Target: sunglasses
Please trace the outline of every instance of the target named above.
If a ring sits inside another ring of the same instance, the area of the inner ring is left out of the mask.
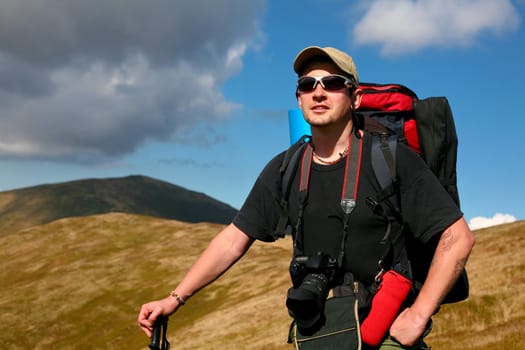
[[[354,82],[346,77],[339,75],[333,74],[319,77],[304,76],[298,79],[297,84],[297,91],[305,93],[313,91],[317,86],[319,82],[325,91],[335,91],[354,86]]]

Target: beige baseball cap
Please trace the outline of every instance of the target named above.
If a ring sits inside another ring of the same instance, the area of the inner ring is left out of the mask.
[[[307,64],[311,62],[314,58],[322,56],[327,57],[331,60],[345,73],[354,78],[356,84],[357,86],[359,80],[356,66],[351,56],[335,48],[327,47],[310,46],[299,52],[294,61],[294,70],[300,76]]]

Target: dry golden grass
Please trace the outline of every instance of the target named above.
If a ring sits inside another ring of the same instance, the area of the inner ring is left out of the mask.
[[[0,306],[3,328],[0,334],[0,343],[8,349],[147,349],[148,340],[136,325],[136,317],[142,303],[167,295],[211,239],[223,226],[214,224],[189,224],[140,216],[120,214],[105,215],[61,220],[48,224],[0,236],[0,251],[4,254],[1,274]],[[256,243],[245,258],[212,286],[198,295],[170,321],[170,339],[176,349],[214,348],[214,344],[230,344],[229,348],[235,348],[234,344],[252,344],[249,348],[262,349],[282,348],[286,335],[288,319],[284,305],[285,288],[287,284],[288,242],[284,240],[274,245]]]
[[[63,219],[49,224],[0,235],[0,250],[2,254],[0,305],[2,328],[0,343],[6,349],[147,349],[148,340],[136,325],[136,317],[142,303],[165,296],[176,284],[211,239],[223,226],[212,224],[190,224],[142,216],[119,214],[108,214],[81,218]],[[256,243],[243,259],[215,283],[202,291],[170,319],[168,337],[174,349],[290,349],[285,340],[290,320],[284,306],[286,291],[289,286],[288,267],[291,249],[289,240],[282,240],[274,244]],[[436,349],[524,349],[525,305],[523,291],[525,223],[520,222],[476,232],[478,240],[468,267],[471,281],[471,298],[466,302],[444,307],[435,319],[435,329],[428,341]]]

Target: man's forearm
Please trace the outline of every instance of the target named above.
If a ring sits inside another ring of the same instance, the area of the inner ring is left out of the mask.
[[[463,218],[461,218],[444,231],[440,239],[426,280],[413,305],[402,312],[396,319],[390,329],[390,335],[402,344],[409,346],[413,345],[422,335],[430,318],[437,310],[441,302],[453,286],[465,265],[475,240],[473,235]]]
[[[429,318],[437,309],[442,301],[453,286],[464,268],[475,241],[474,236],[463,218],[461,218],[445,230],[441,236],[434,255],[428,274],[427,278],[417,298],[412,307],[413,311],[416,311],[423,316]]]
[[[188,272],[176,289],[177,293],[186,299],[197,292],[201,289],[215,280],[231,267],[238,259],[242,257],[252,244],[253,240],[233,225],[231,223],[213,239],[205,250]]]

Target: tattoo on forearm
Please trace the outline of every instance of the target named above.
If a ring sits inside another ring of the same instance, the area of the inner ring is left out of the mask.
[[[436,249],[436,254],[434,258],[431,262],[431,267],[435,262],[437,256],[443,257],[447,252],[451,250],[454,243],[454,237],[452,232],[449,228],[443,232],[443,233]],[[454,273],[457,277],[461,273],[465,266],[468,259],[468,256],[463,258],[456,260],[454,267]]]
[[[442,255],[451,249],[451,248],[453,244],[453,235],[450,229],[446,229],[448,230],[444,231],[438,245],[437,250],[439,251],[440,255]]]
[[[455,273],[458,277],[460,273],[461,273],[465,266],[468,258],[467,257],[460,259],[456,261],[455,268]]]

